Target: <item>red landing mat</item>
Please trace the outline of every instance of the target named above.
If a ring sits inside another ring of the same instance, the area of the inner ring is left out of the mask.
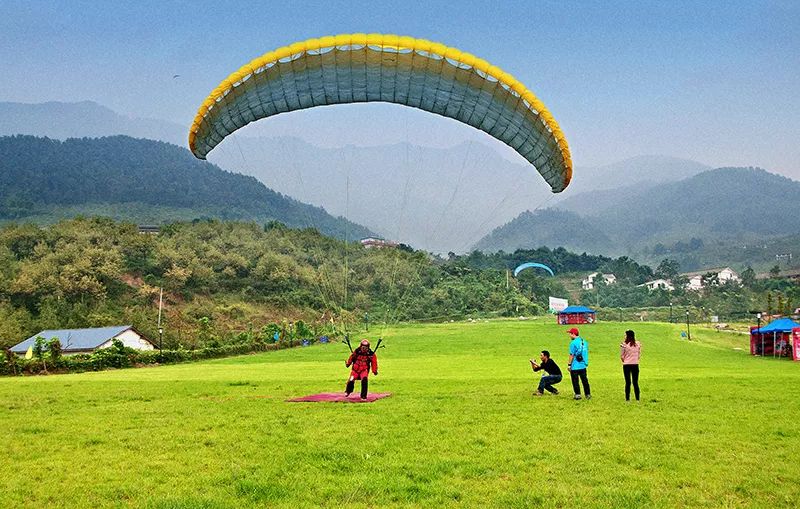
[[[369,393],[366,400],[361,400],[359,392],[354,393],[347,397],[343,393],[339,393],[320,393],[287,400],[289,402],[335,402],[358,403],[368,403],[373,402],[379,399],[391,396],[391,393]]]

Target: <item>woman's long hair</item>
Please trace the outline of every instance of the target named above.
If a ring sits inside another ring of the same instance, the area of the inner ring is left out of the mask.
[[[626,337],[624,342],[630,346],[635,346],[636,342],[635,338],[635,334],[633,330],[627,330],[625,333]]]

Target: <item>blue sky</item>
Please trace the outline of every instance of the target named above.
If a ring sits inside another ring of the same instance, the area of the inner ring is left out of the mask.
[[[562,2],[301,2],[78,2],[5,1],[0,23],[0,61],[4,70],[0,85],[0,101],[36,102],[93,100],[126,115],[159,118],[189,125],[199,104],[212,89],[231,72],[258,55],[294,41],[336,33],[377,32],[405,34],[435,40],[478,55],[515,75],[546,103],[564,129],[578,166],[603,164],[642,154],[662,154],[693,159],[714,166],[759,166],[800,180],[800,1],[734,2]],[[485,139],[482,134],[439,117],[386,105],[359,105],[295,113],[256,125],[248,134],[296,134],[322,145],[373,144],[406,140],[433,145],[449,145],[467,139]]]

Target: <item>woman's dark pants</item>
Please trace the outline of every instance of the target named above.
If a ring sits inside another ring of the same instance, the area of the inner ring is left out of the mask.
[[[639,374],[639,364],[626,364],[622,366],[625,380],[625,394],[626,400],[630,400],[630,393],[631,383],[633,384],[636,401],[640,400],[640,391],[638,382]]]

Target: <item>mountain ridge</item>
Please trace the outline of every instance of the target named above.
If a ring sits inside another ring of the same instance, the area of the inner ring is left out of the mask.
[[[63,141],[25,135],[0,137],[0,218],[15,220],[35,217],[41,220],[61,218],[64,210],[91,213],[98,209],[115,211],[111,216],[118,219],[135,220],[149,210],[161,210],[164,214],[161,223],[207,216],[226,219],[268,221],[277,220],[294,227],[316,227],[325,234],[343,238],[349,231],[354,236],[367,236],[373,233],[364,227],[330,215],[324,209],[307,205],[269,189],[254,178],[225,171],[213,164],[195,159],[187,150],[164,142],[120,136],[97,138],[73,138]]]
[[[651,263],[659,263],[654,257],[670,254],[665,245],[687,243],[692,239],[701,239],[708,250],[716,243],[721,251],[729,252],[737,245],[750,245],[771,239],[792,238],[800,229],[787,210],[800,193],[800,182],[757,168],[719,168],[703,172],[676,182],[668,182],[629,193],[624,202],[615,201],[617,195],[598,192],[596,196],[602,199],[593,205],[593,213],[579,214],[573,210],[554,207],[545,213],[541,211],[524,213],[480,240],[474,247],[486,251],[512,251],[518,248],[551,247],[552,230],[572,233],[577,236],[557,236],[565,247],[613,256],[630,255]],[[607,244],[596,236],[587,236],[584,241],[575,229],[561,224],[574,225],[579,219],[587,232],[603,232],[608,240]],[[690,259],[688,253],[679,253],[680,257]],[[725,259],[719,258],[718,263],[725,263]],[[705,259],[711,259],[706,252]]]

